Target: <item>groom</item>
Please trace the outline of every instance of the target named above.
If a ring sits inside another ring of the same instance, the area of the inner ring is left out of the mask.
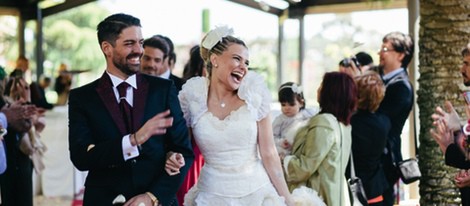
[[[81,87],[72,90],[69,97],[69,149],[72,162],[80,171],[89,171],[85,184],[84,205],[112,205],[115,201],[120,200],[131,205],[144,205],[148,206],[157,205],[177,205],[175,195],[193,161],[193,155],[186,125],[177,96],[176,88],[171,81],[145,75],[138,73],[143,49],[142,45],[143,39],[141,29],[140,20],[132,16],[124,14],[115,14],[106,18],[98,25],[97,30],[99,43],[106,60],[107,67],[101,78]],[[179,175],[169,176],[164,170],[167,151],[174,151],[182,154],[186,163],[180,170]]]

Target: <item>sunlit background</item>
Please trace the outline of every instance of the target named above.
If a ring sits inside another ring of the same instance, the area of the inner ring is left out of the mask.
[[[408,33],[408,12],[407,8],[397,9],[387,9],[387,7],[370,7],[369,11],[328,13],[327,11],[306,15],[304,19],[305,31],[305,53],[302,75],[299,69],[299,19],[283,19],[284,43],[282,47],[283,61],[281,76],[277,73],[278,55],[279,17],[274,15],[225,0],[101,0],[43,18],[44,54],[44,74],[54,80],[60,64],[65,63],[70,70],[89,70],[91,71],[74,75],[72,88],[81,86],[101,76],[105,69],[105,60],[98,43],[96,35],[96,25],[107,16],[113,13],[126,13],[140,18],[144,37],[160,34],[170,37],[175,42],[177,57],[176,67],[173,74],[181,76],[184,65],[188,59],[190,47],[199,43],[204,33],[204,25],[210,29],[218,25],[227,25],[234,28],[235,35],[245,41],[250,51],[250,68],[264,75],[272,93],[274,110],[279,109],[277,98],[278,78],[284,82],[291,81],[302,84],[308,107],[317,106],[316,91],[325,72],[337,70],[339,61],[360,51],[369,52],[377,65],[378,61],[377,51],[381,44],[383,35],[393,31]],[[18,56],[17,26],[18,16],[0,15],[0,65],[5,67],[8,73],[13,70]],[[35,37],[36,25],[35,21],[27,21],[25,30],[26,46],[25,56],[30,59],[30,66],[32,81],[36,79]],[[63,187],[54,186],[50,192],[70,197],[77,192],[76,186],[80,180],[74,175],[75,181],[71,179],[58,180]],[[57,177],[43,176],[43,187],[51,186]],[[48,102],[54,103],[57,97],[51,86],[47,91]],[[62,140],[63,145],[56,147],[67,147],[66,141]],[[66,164],[72,171],[72,164]],[[74,185],[74,189],[69,188],[70,183]],[[49,125],[57,125],[52,121]],[[60,121],[56,124],[66,124]]]
[[[170,37],[176,45],[177,63],[174,74],[181,76],[183,67],[189,56],[189,49],[200,42],[203,34],[203,12],[210,29],[218,25],[228,25],[234,28],[235,34],[246,42],[250,50],[250,67],[264,74],[275,99],[277,90],[277,63],[276,59],[278,51],[278,16],[223,0],[171,1],[157,0],[100,0],[44,18],[44,48],[45,52],[44,75],[55,77],[60,63],[66,63],[71,70],[79,70],[92,69],[87,73],[74,76],[73,87],[79,86],[91,81],[101,75],[105,68],[105,63],[96,38],[96,24],[109,14],[121,12],[133,15],[141,19],[144,37],[160,34]],[[316,105],[316,90],[324,72],[336,70],[339,61],[360,51],[367,51],[378,64],[377,50],[381,43],[381,39],[387,32],[396,31],[408,33],[408,16],[407,9],[388,9],[384,8],[373,8],[369,11],[348,13],[326,13],[305,15],[305,56],[302,82],[299,82],[298,42],[299,21],[295,19],[287,19],[284,23],[284,32],[285,44],[283,48],[285,56],[282,75],[282,82],[291,81],[303,84],[308,105]],[[0,16],[0,64],[6,67],[8,71],[13,70],[18,53],[16,38],[16,28],[17,16]],[[32,20],[26,24],[26,55],[31,61],[31,72],[35,80],[34,36],[35,24]],[[48,96],[51,102],[55,102],[55,92],[49,91]],[[361,46],[353,47],[359,43]]]

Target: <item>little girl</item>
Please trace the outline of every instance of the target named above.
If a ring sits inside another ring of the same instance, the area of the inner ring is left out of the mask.
[[[316,109],[305,109],[305,101],[301,86],[292,82],[288,82],[281,85],[278,92],[278,100],[281,104],[281,109],[282,113],[274,119],[273,124],[273,134],[277,149],[280,157],[283,157],[291,153],[291,147],[295,136],[299,128],[305,125],[310,117],[314,116],[319,111]]]

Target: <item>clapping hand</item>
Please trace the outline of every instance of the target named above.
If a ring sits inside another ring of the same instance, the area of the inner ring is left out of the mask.
[[[470,187],[470,170],[460,170],[462,171],[458,172],[455,178],[455,182],[457,187],[461,188],[466,187]]]
[[[447,111],[446,111],[440,107],[441,106],[436,107],[435,113],[430,116],[434,120],[433,124],[437,121],[445,121],[448,126],[452,131],[456,131],[460,130],[460,118],[456,111],[455,111],[454,107],[450,101],[446,101],[445,100],[444,105]]]
[[[7,105],[2,108],[1,110],[5,115],[10,126],[20,132],[24,132],[28,131],[31,127],[32,126],[31,121],[33,117],[36,113],[36,109],[34,105],[30,105],[26,104],[26,105],[21,101],[16,101],[11,104],[12,105],[7,106]]]
[[[171,176],[181,173],[179,169],[185,165],[184,157],[179,153],[169,152],[167,155],[167,160],[165,166],[165,171]]]
[[[442,152],[445,153],[448,146],[454,142],[453,135],[453,133],[449,128],[446,123],[446,121],[441,120],[437,120],[432,123],[435,128],[430,129],[430,133],[431,135],[439,145]]]
[[[450,101],[445,101],[445,105],[446,111],[441,107],[440,106],[436,107],[435,112],[431,116],[433,120],[433,125],[437,124],[438,121],[443,121],[447,124],[448,128],[452,131],[456,131],[460,130],[461,127],[460,122],[460,118]]]

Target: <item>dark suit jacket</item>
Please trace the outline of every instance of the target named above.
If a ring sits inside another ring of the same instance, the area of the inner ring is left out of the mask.
[[[457,144],[453,143],[454,144],[451,144],[447,147],[445,155],[445,163],[450,166],[461,169],[470,169],[470,161],[467,161],[463,153],[462,152],[459,148]]]
[[[182,85],[186,82],[183,79],[176,76],[172,74],[171,73],[169,79],[171,79],[174,83],[178,92],[181,91],[182,87]]]
[[[393,154],[394,161],[398,162],[402,160],[401,147],[401,135],[403,127],[409,115],[413,105],[414,99],[414,92],[406,71],[402,71],[388,80],[385,80],[386,90],[384,98],[379,107],[378,112],[382,113],[388,116],[391,122],[392,127],[388,136],[387,144],[388,152],[384,157],[384,170],[389,181],[389,183],[394,183],[398,178],[397,170],[394,169],[390,154]]]
[[[80,171],[89,171],[85,184],[84,205],[111,205],[114,198],[120,194],[124,195],[127,201],[134,196],[148,191],[152,192],[159,200],[162,205],[177,205],[175,195],[193,161],[194,158],[186,124],[181,110],[176,90],[171,81],[156,77],[141,74],[137,74],[137,90],[134,90],[133,115],[135,132],[142,127],[146,121],[161,112],[170,109],[173,117],[173,126],[167,129],[167,134],[153,136],[143,144],[138,157],[124,161],[122,146],[122,139],[125,134],[125,125],[119,107],[112,89],[112,83],[108,74],[104,73],[101,78],[87,85],[72,90],[69,97],[69,149],[72,162]],[[175,151],[183,154],[186,164],[179,175],[169,176],[164,170],[167,151]],[[93,149],[86,151],[90,144],[96,145]]]
[[[368,199],[371,199],[383,194],[383,191],[389,187],[382,165],[382,156],[391,126],[390,120],[386,115],[378,113],[371,113],[368,111],[358,109],[351,119],[352,135],[352,151],[356,176],[361,179]],[[349,163],[346,172],[346,176],[350,178],[350,172]]]
[[[446,150],[445,157],[445,163],[450,166],[461,169],[466,169],[466,170],[470,169],[470,161],[466,160],[465,156],[459,148],[457,144],[454,143],[449,145]],[[459,188],[461,195],[461,202],[463,206],[470,206],[470,187],[465,187],[463,188]]]

